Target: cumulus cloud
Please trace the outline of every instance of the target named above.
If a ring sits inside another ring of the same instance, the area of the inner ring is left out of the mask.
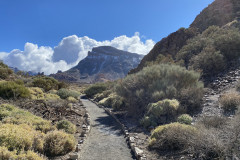
[[[23,51],[16,49],[13,50],[9,53],[4,52],[0,52],[0,57],[4,62],[10,66],[18,68],[25,71],[43,72],[46,74],[56,73],[59,70],[65,71],[78,64],[77,63],[81,60],[87,56],[88,51],[91,51],[93,47],[102,46],[111,46],[123,50],[135,53],[142,54],[147,54],[154,46],[155,42],[151,40],[147,40],[143,43],[138,32],[134,36],[130,37],[125,36],[125,35],[117,37],[110,41],[109,40],[103,41],[97,41],[86,36],[82,37],[79,37],[75,35],[70,36],[63,38],[59,44],[53,48],[44,46],[38,47],[38,44],[26,43]]]

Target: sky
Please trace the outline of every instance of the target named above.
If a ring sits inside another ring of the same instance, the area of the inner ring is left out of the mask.
[[[182,27],[187,28],[201,11],[214,1],[212,0],[121,0],[0,0],[0,58],[9,65],[24,70],[39,72],[44,72],[47,74],[54,73],[60,70],[67,70],[75,65],[82,59],[87,56],[87,52],[94,47],[104,45],[109,45],[127,51],[146,55],[152,48],[156,42]]]

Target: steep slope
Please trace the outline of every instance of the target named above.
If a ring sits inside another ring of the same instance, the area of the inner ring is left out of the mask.
[[[180,29],[177,31],[169,35],[168,37],[164,38],[156,44],[152,50],[145,56],[141,62],[138,67],[130,71],[129,73],[135,73],[142,69],[148,61],[154,61],[160,53],[164,55],[169,54],[173,56],[174,57],[177,53],[186,43],[188,39],[192,38],[206,29],[210,26],[215,25],[220,26],[220,27],[225,25],[235,20],[239,20],[240,14],[240,1],[238,0],[215,0],[215,1],[202,11],[196,18],[189,28],[184,30],[185,29]]]
[[[55,78],[63,80],[73,81],[84,82],[93,82],[111,80],[117,80],[115,79],[123,78],[129,71],[130,70],[136,67],[140,62],[143,56],[135,53],[132,53],[116,49],[116,48],[108,46],[103,46],[99,47],[93,48],[91,52],[88,52],[88,56],[84,59],[80,61],[78,65],[69,70],[65,72],[60,72],[54,75],[50,75]]]

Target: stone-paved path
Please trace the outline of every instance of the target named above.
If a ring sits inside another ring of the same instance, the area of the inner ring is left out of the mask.
[[[91,120],[91,130],[89,135],[84,143],[83,147],[81,151],[80,158],[82,160],[133,160],[132,154],[129,152],[131,152],[127,145],[125,138],[117,124],[114,119],[107,114],[104,110],[98,107],[98,106],[86,99],[81,99],[81,100],[89,113]]]

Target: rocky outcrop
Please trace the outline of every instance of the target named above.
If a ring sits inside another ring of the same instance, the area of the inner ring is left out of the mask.
[[[88,52],[88,56],[84,59],[80,61],[78,65],[71,69],[65,72],[59,72],[56,74],[50,76],[52,76],[57,79],[75,82],[87,82],[85,83],[100,82],[110,80],[114,80],[125,77],[130,70],[136,67],[140,62],[143,57],[144,56],[134,53],[132,53],[116,49],[116,48],[108,46],[100,46],[102,47],[97,47],[92,49],[92,51]]]

